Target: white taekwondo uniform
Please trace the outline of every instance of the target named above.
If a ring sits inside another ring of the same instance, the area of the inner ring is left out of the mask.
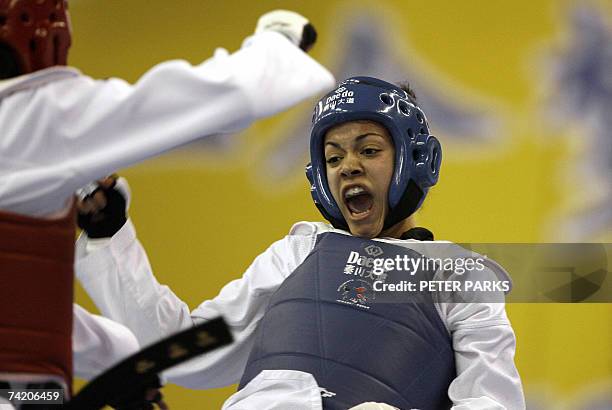
[[[328,90],[334,85],[333,76],[322,66],[280,34],[272,31],[264,31],[246,39],[241,49],[231,54],[219,48],[213,57],[196,66],[178,60],[161,63],[147,72],[133,85],[116,78],[95,80],[70,67],[54,67],[0,82],[0,122],[2,129],[0,140],[0,210],[16,214],[49,219],[64,217],[70,210],[75,190],[96,179],[202,137],[241,130],[257,119],[280,112],[305,99]],[[73,337],[77,375],[90,377],[137,348],[135,340],[126,329],[90,315],[76,305]]]
[[[130,219],[111,239],[93,240],[82,235],[77,242],[76,275],[103,314],[129,327],[144,345],[198,322],[222,315],[229,324],[235,339],[234,343],[172,370],[166,374],[169,381],[191,388],[212,388],[230,385],[240,380],[254,341],[254,332],[264,313],[271,296],[313,250],[318,235],[331,232],[349,235],[326,224],[305,222],[295,224],[288,235],[274,243],[254,260],[242,277],[227,284],[215,298],[205,301],[193,311],[166,286],[159,284],[153,274],[144,250],[138,241]],[[435,307],[452,340],[457,375],[450,385],[448,395],[453,403],[452,410],[499,409],[524,409],[525,405],[520,378],[514,363],[515,336],[506,314],[504,303],[450,303],[436,302]],[[266,370],[227,400],[223,409],[322,409],[321,392],[325,401],[325,386],[318,386],[311,374],[290,370]],[[374,240],[410,248],[426,242],[387,238]],[[498,276],[507,278],[507,273],[491,260],[488,266]]]

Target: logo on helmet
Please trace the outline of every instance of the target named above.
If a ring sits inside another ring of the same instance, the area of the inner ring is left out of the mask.
[[[355,102],[354,91],[348,90],[343,86],[341,86],[335,90],[328,96],[322,100],[319,101],[315,109],[315,114],[313,117],[313,122],[317,120],[319,116],[329,110],[334,110],[345,104],[354,104]]]

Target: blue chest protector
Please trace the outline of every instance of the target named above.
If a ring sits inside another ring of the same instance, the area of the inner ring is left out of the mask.
[[[269,306],[256,331],[255,342],[239,387],[243,387],[263,370],[288,369],[312,373],[319,386],[330,392],[323,399],[324,409],[345,409],[366,401],[382,402],[404,409],[448,409],[451,405],[447,395],[449,385],[456,375],[452,342],[436,310],[430,292],[394,292],[374,290],[374,281],[379,280],[387,284],[398,284],[404,281],[432,280],[432,272],[421,270],[412,275],[403,268],[387,271],[379,276],[373,273],[373,258],[404,258],[422,259],[422,255],[403,247],[335,233],[325,233],[318,236],[315,248],[304,261],[283,283],[271,298]]]

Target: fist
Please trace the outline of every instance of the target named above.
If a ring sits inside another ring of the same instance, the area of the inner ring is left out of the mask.
[[[256,28],[255,33],[259,33],[265,31],[276,31],[284,35],[294,44],[304,51],[310,50],[316,41],[317,35],[316,31],[312,25],[306,18],[299,14],[291,11],[283,10],[275,10],[262,15],[259,19]]]
[[[105,238],[113,236],[127,221],[127,210],[129,203],[130,192],[127,182],[124,178],[119,178],[116,174],[90,184],[77,192],[77,207],[78,215],[77,222],[80,228],[83,229],[90,238]]]

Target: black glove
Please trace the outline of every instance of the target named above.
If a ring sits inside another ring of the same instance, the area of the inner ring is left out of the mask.
[[[317,37],[317,33],[315,28],[311,23],[307,23],[303,28],[302,39],[299,45],[299,48],[306,52],[310,50],[316,41]]]
[[[97,184],[97,187],[90,193],[81,198],[78,205],[78,215],[77,222],[79,227],[91,238],[108,238],[113,236],[127,222],[126,202],[127,200],[123,194],[117,187],[117,177],[113,176]]]

